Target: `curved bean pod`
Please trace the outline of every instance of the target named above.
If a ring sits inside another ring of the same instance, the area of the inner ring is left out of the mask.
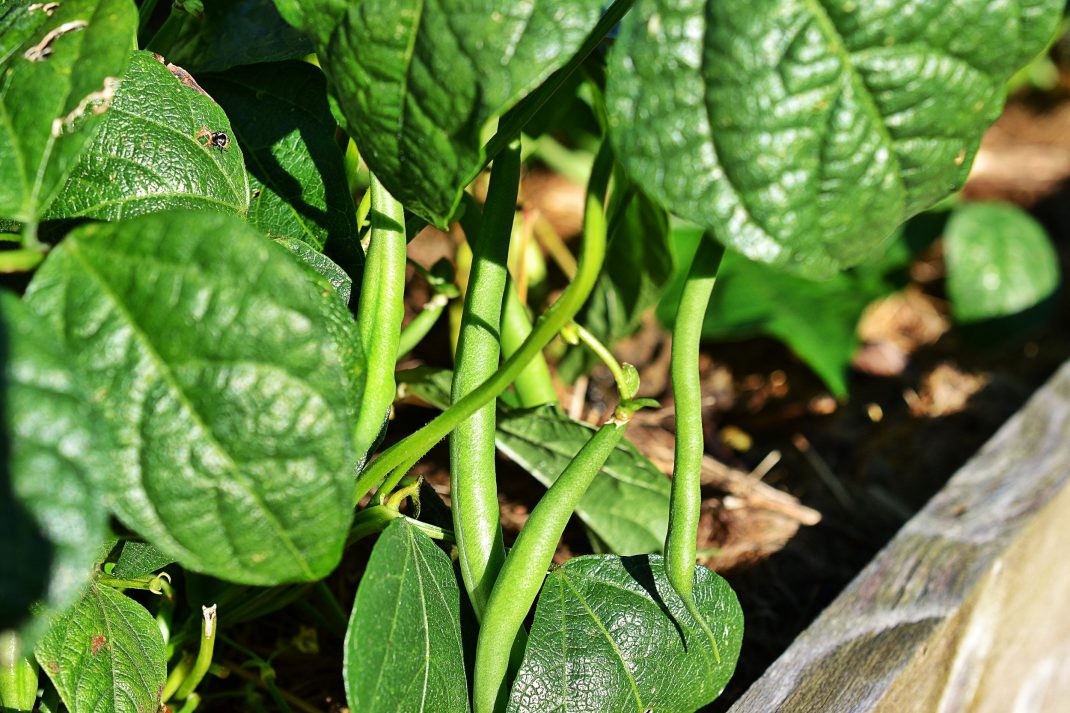
[[[693,593],[701,499],[700,479],[704,445],[699,367],[699,350],[703,321],[711,297],[724,248],[707,235],[703,235],[687,276],[674,322],[670,368],[675,405],[676,429],[675,454],[670,500],[670,515],[665,547],[665,561],[666,573],[671,585],[710,639],[715,655],[719,652],[711,631],[695,605]]]
[[[616,416],[600,428],[575,456],[534,508],[505,560],[484,611],[478,638],[473,689],[473,713],[493,713],[504,705],[508,692],[506,685],[510,651],[527,615],[539,592],[561,536],[573,512],[592,481],[620,441],[627,423]]]

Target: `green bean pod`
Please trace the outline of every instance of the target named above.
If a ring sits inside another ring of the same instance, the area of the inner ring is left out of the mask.
[[[404,294],[406,270],[406,239],[404,227],[404,211],[400,202],[393,198],[373,174],[370,187],[371,203],[371,235],[362,279],[357,319],[358,330],[366,357],[366,380],[362,406],[355,432],[366,441],[357,444],[361,455],[369,449],[387,417],[396,392],[394,375],[404,312]]]
[[[416,347],[430,332],[435,326],[449,302],[449,298],[445,294],[437,293],[423,306],[421,311],[401,330],[397,355],[398,361]]]
[[[530,408],[559,401],[545,357],[539,352],[515,379],[514,386],[519,404],[523,408]],[[501,341],[503,353],[507,359],[520,348],[532,330],[532,323],[525,307],[518,294],[514,283],[510,279],[506,292],[501,324]]]
[[[565,527],[583,495],[621,439],[628,422],[615,416],[598,430],[570,462],[534,508],[505,560],[484,611],[478,638],[473,689],[473,713],[492,713],[504,706],[507,696],[507,680],[510,651],[527,615],[539,592]]]
[[[687,276],[680,300],[673,329],[670,368],[675,405],[676,431],[674,466],[671,490],[669,523],[665,546],[665,563],[667,578],[692,615],[705,630],[717,654],[716,642],[694,602],[693,593],[701,499],[700,480],[704,446],[701,389],[699,369],[699,350],[704,317],[711,297],[724,248],[707,235],[703,235]]]
[[[508,274],[507,262],[520,175],[520,141],[514,141],[500,154],[493,165],[488,194],[478,234],[470,237],[473,258],[462,317],[451,390],[451,402],[456,403],[498,371],[500,356],[499,327]],[[461,574],[477,617],[481,614],[505,555],[497,494],[495,458],[496,403],[492,399],[454,429],[449,438],[451,505]]]

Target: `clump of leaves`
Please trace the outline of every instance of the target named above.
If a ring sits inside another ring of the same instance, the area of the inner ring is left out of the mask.
[[[700,0],[482,2],[227,0],[158,6],[153,0],[10,1],[0,7],[0,217],[5,231],[0,270],[15,275],[0,300],[1,449],[0,703],[16,709],[134,712],[235,705],[212,660],[221,648],[251,660],[264,674],[248,676],[282,709],[312,707],[277,687],[270,662],[225,635],[227,627],[297,605],[346,641],[336,671],[355,710],[514,711],[696,710],[720,694],[734,670],[742,638],[742,612],[724,580],[694,565],[702,430],[696,356],[706,313],[792,332],[790,309],[747,317],[757,286],[787,302],[802,278],[832,278],[829,289],[849,301],[868,290],[867,263],[901,224],[962,184],[983,130],[1000,111],[1006,79],[1047,44],[1063,7],[1054,0],[932,2],[897,13],[899,3]],[[517,295],[507,265],[528,124],[567,133],[570,107],[580,95],[601,128],[589,171],[582,246],[567,288],[533,323]],[[673,272],[678,279],[672,366],[679,436],[671,485],[621,437],[639,408],[637,372],[605,346],[635,327]],[[472,252],[454,370],[394,374],[399,356],[420,341],[458,290],[438,267],[421,266],[435,297],[403,332],[407,240],[426,222],[446,229],[459,221]],[[615,376],[620,403],[596,431],[572,420],[558,407],[542,351],[561,332],[585,350],[573,371],[602,361]],[[495,477],[496,448],[548,486],[511,552],[503,548]],[[432,422],[381,447],[398,383],[442,409]],[[323,583],[355,540],[378,536],[352,603],[336,601]],[[446,435],[451,439],[451,509],[421,488],[410,469]],[[597,552],[549,571],[554,548],[573,512],[588,527]],[[481,206],[464,191],[490,165],[490,190]],[[984,317],[1030,306],[1040,293],[1007,304],[984,301]],[[698,227],[676,247],[668,229],[680,217]]]

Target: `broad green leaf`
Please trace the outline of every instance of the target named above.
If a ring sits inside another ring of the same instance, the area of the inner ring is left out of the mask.
[[[302,28],[313,38],[321,63],[331,81],[363,159],[388,190],[410,210],[443,228],[457,205],[463,188],[475,177],[483,162],[481,136],[484,126],[525,96],[575,53],[599,19],[604,0],[366,0],[360,2],[276,0],[284,17]]]
[[[737,663],[743,632],[743,614],[729,584],[706,568],[697,567],[694,595],[699,611],[705,616],[717,643],[717,653],[665,578],[663,560],[660,556],[640,557],[585,556],[572,559],[548,575],[539,598],[525,656],[513,686],[508,713],[643,711],[663,713],[692,713],[718,696],[730,679]]]
[[[324,279],[315,279],[283,249],[231,216],[218,213],[173,211],[115,223],[89,224],[72,232],[41,266],[26,296],[37,313],[55,323],[117,438],[119,473],[105,482],[120,520],[188,568],[241,583],[266,584],[321,578],[338,563],[351,515],[352,482],[356,465],[352,430],[363,389],[363,355],[350,314]]]
[[[36,658],[59,692],[70,713],[154,713],[159,710],[166,674],[165,648],[157,622],[142,606],[114,589],[95,584],[88,587],[80,601],[70,610],[54,620],[48,634],[35,649]]]
[[[643,554],[662,550],[667,528],[670,482],[656,467],[627,441],[621,441],[582,499],[576,513],[606,549],[618,554]],[[571,459],[590,438],[594,430],[589,425],[573,420],[553,404],[525,410],[515,409],[500,404],[495,438],[498,449],[547,487],[553,483]],[[419,368],[398,374],[398,381],[409,392],[439,408],[448,404],[450,371]]]
[[[825,276],[862,261],[902,222],[948,195],[964,182],[983,132],[1002,110],[1005,80],[1046,45],[1062,13],[1063,0],[932,0],[922,3],[910,0],[639,0],[623,24],[609,63],[607,97],[612,139],[633,179],[674,213],[714,231],[717,238],[750,258],[812,276]]]
[[[983,203],[963,206],[954,212],[947,226],[944,238],[944,253],[947,266],[947,286],[953,314],[957,322],[967,324],[1019,315],[1041,304],[1055,293],[1060,283],[1059,260],[1044,228],[1023,210],[1009,204]]]
[[[162,552],[152,545],[147,543],[135,541],[128,541],[124,544],[114,568],[111,573],[115,577],[127,579],[134,579],[152,574],[175,561],[172,557]]]
[[[468,697],[460,628],[460,595],[451,560],[432,540],[402,520],[394,520],[379,537],[360,582],[345,642],[344,677],[348,703],[353,711],[434,711],[438,713],[465,713],[468,709]]]
[[[669,232],[668,221],[664,211],[640,192],[630,200],[615,231],[611,235],[605,266],[587,302],[575,319],[608,346],[635,333],[640,327],[643,313],[657,302],[673,273],[672,253],[668,244]],[[558,365],[558,370],[566,380],[573,380],[600,362],[590,349],[580,346],[569,350]]]
[[[250,189],[241,149],[234,140],[225,112],[208,96],[183,82],[149,52],[133,52],[128,73],[120,84],[104,125],[89,145],[48,214],[50,218],[89,217],[114,220],[175,208],[192,208],[244,214],[249,207]],[[209,132],[224,132],[233,140],[224,150],[209,146]]]
[[[0,488],[0,557],[3,564],[0,579],[0,631],[23,625],[24,638],[31,644],[46,622],[46,617],[36,617],[32,623],[26,623],[31,603],[39,601],[51,609],[62,609],[74,600],[90,575],[98,546],[106,537],[106,508],[90,482],[113,471],[106,455],[112,447],[76,375],[72,372],[70,355],[66,353],[51,326],[28,310],[16,296],[0,291],[0,351],[3,363],[2,426]]]
[[[452,371],[447,369],[441,369],[429,367],[418,367],[412,369],[400,371],[396,375],[399,386],[399,395],[404,396],[410,394],[424,401],[435,408],[445,410],[450,404],[450,391],[452,379]]]
[[[164,30],[154,38],[147,49],[164,55],[168,60],[193,72],[222,71],[235,66],[300,58],[312,52],[311,43],[298,31],[283,21],[271,0],[214,0],[203,3],[203,13],[187,12],[176,4]]]
[[[17,636],[12,632],[0,633],[0,710],[4,713],[30,713],[35,704],[38,685],[38,669],[34,660],[25,656]]]
[[[137,23],[137,12],[131,0],[65,0],[49,11],[50,3],[9,2],[0,11],[0,216],[30,223],[40,219],[74,167],[87,143],[98,130],[126,68]]]
[[[239,68],[205,80],[204,85],[224,108],[231,120],[234,134],[244,153],[253,191],[248,218],[251,223],[270,236],[300,239],[322,251],[327,242],[346,241],[356,245],[357,225],[354,204],[348,188],[342,154],[335,140],[335,123],[328,106],[326,80],[318,68],[300,61]]]
[[[343,269],[323,254],[304,241],[294,238],[277,238],[277,242],[288,250],[303,264],[318,275],[326,279],[334,289],[343,303],[348,304],[351,298],[353,281]]]

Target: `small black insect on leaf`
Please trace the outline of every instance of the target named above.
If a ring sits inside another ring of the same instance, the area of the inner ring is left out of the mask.
[[[205,148],[218,148],[221,154],[228,148],[230,141],[228,134],[222,131],[213,131],[204,125],[197,135],[198,144],[202,139],[206,139]]]

